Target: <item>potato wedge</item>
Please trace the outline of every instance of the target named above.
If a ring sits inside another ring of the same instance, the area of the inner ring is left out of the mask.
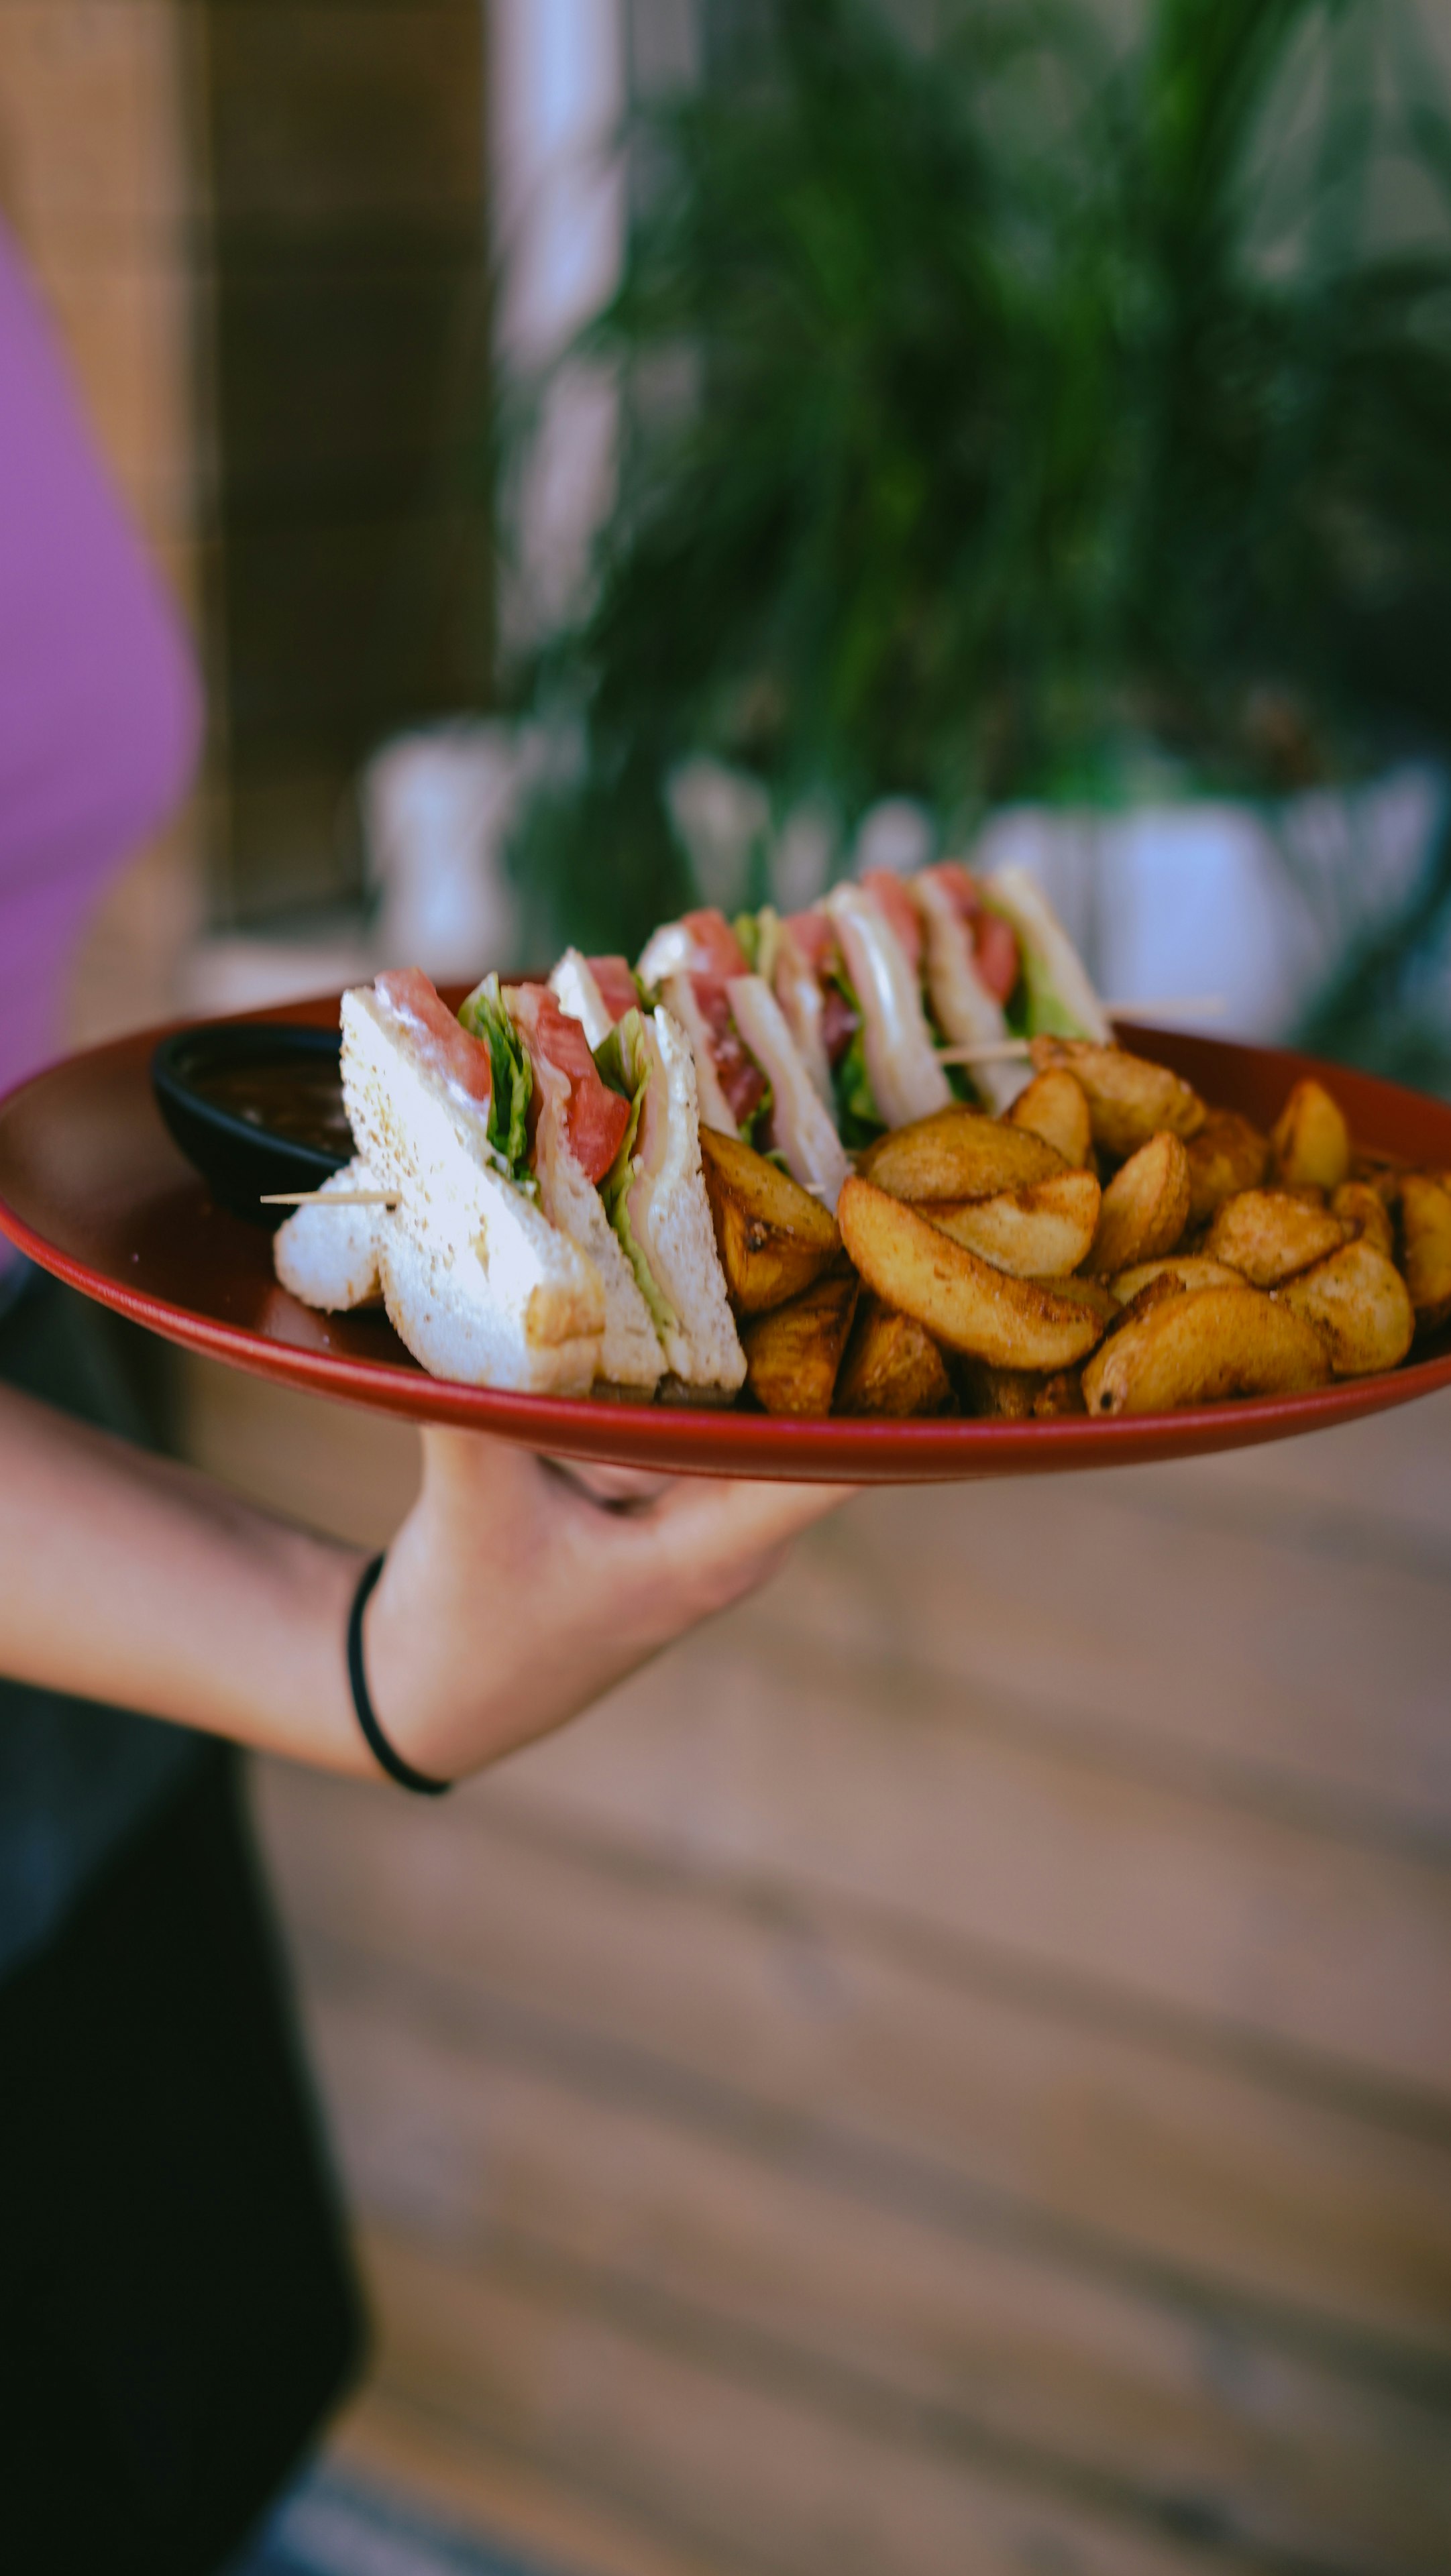
[[[1097,1227],[1088,1256],[1088,1265],[1095,1275],[1106,1276],[1173,1251],[1186,1227],[1190,1202],[1189,1166],[1185,1146],[1178,1136],[1166,1131],[1157,1134],[1125,1161],[1104,1190]]]
[[[1190,1226],[1206,1224],[1226,1198],[1263,1183],[1269,1164],[1269,1140],[1246,1119],[1233,1111],[1210,1111],[1202,1128],[1186,1143],[1190,1172]]]
[[[858,1175],[845,1183],[837,1215],[847,1252],[869,1286],[886,1303],[914,1317],[939,1344],[998,1365],[1053,1370],[1072,1365],[1096,1345],[1103,1329],[1099,1317],[1085,1304],[1060,1296],[1041,1282],[1014,1279],[955,1242],[925,1216]]]
[[[1048,1277],[1072,1272],[1083,1261],[1095,1236],[1101,1197],[1098,1180],[1088,1171],[1066,1168],[1020,1190],[964,1202],[928,1202],[923,1209],[942,1230],[1001,1269],[1022,1277]]]
[[[962,1364],[959,1374],[966,1404],[973,1417],[1001,1421],[1026,1421],[1033,1418],[1034,1400],[1046,1381],[1039,1373],[969,1361]]]
[[[746,1386],[769,1414],[816,1417],[829,1414],[860,1291],[858,1279],[843,1265],[819,1279],[792,1301],[746,1322],[740,1334],[747,1361]]]
[[[815,1280],[840,1253],[840,1236],[830,1213],[788,1174],[735,1138],[703,1127],[700,1132],[702,1163],[719,1252],[731,1301],[739,1314],[766,1312],[794,1297]]]
[[[1320,1207],[1307,1206],[1286,1191],[1256,1190],[1240,1193],[1222,1204],[1204,1240],[1203,1253],[1237,1271],[1253,1285],[1264,1289],[1279,1284],[1338,1248],[1346,1236],[1341,1220]]]
[[[859,1166],[862,1176],[897,1199],[917,1203],[935,1201],[959,1202],[1023,1188],[1064,1168],[1063,1158],[1039,1136],[958,1103],[887,1134],[870,1147]]]
[[[1075,1368],[1056,1372],[1044,1381],[1034,1401],[1033,1414],[1035,1419],[1055,1419],[1084,1415],[1087,1409],[1080,1371]]]
[[[1052,1067],[1035,1075],[1005,1113],[1010,1123],[1027,1129],[1049,1144],[1073,1167],[1088,1167],[1092,1151],[1092,1134],[1087,1098],[1074,1076],[1063,1067]]]
[[[1108,1283],[1115,1296],[1125,1305],[1130,1304],[1140,1291],[1160,1275],[1171,1274],[1184,1292],[1208,1286],[1232,1286],[1241,1284],[1241,1274],[1225,1264],[1206,1256],[1177,1252],[1172,1255],[1138,1264],[1112,1277]]]
[[[1330,1201],[1331,1212],[1387,1259],[1394,1259],[1394,1230],[1383,1197],[1368,1181],[1352,1179],[1341,1184]]]
[[[1363,1376],[1395,1368],[1410,1348],[1415,1329],[1415,1316],[1407,1286],[1391,1261],[1364,1236],[1346,1244],[1275,1292],[1276,1302],[1312,1323],[1323,1336],[1335,1376]]]
[[[1145,1414],[1234,1397],[1296,1392],[1326,1384],[1331,1370],[1324,1342],[1314,1325],[1249,1286],[1211,1287],[1168,1299],[1112,1336],[1083,1370],[1083,1394],[1090,1414]]]
[[[977,1362],[963,1363],[963,1382],[973,1413],[980,1418],[1013,1421],[1058,1419],[1083,1414],[1085,1407],[1078,1369],[1063,1370],[1046,1377],[1034,1372],[993,1367]]]
[[[1162,1130],[1186,1140],[1204,1126],[1208,1112],[1196,1092],[1170,1070],[1119,1048],[1042,1036],[1031,1042],[1030,1057],[1038,1073],[1057,1067],[1070,1071],[1087,1096],[1093,1142],[1113,1158],[1125,1159]]]
[[[1282,1185],[1311,1184],[1332,1192],[1348,1177],[1352,1147],[1344,1115],[1330,1093],[1316,1079],[1306,1077],[1295,1085],[1270,1137],[1272,1177]]]
[[[1068,1302],[1081,1304],[1096,1317],[1101,1326],[1108,1326],[1116,1320],[1121,1310],[1119,1301],[1109,1284],[1081,1273],[1074,1276],[1047,1277],[1040,1283]]]
[[[839,1414],[901,1419],[941,1413],[953,1405],[952,1388],[940,1350],[917,1321],[887,1307],[867,1291],[862,1297],[836,1386],[835,1409]]]
[[[1451,1313],[1451,1192],[1431,1175],[1409,1172],[1401,1177],[1400,1200],[1402,1266],[1419,1330],[1434,1331]]]

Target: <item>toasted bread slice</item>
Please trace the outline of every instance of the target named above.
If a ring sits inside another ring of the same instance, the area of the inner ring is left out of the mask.
[[[279,1282],[306,1305],[324,1311],[350,1311],[376,1301],[381,1293],[378,1252],[380,1225],[387,1213],[384,1209],[346,1205],[329,1207],[324,1203],[331,1194],[378,1188],[376,1179],[363,1157],[358,1157],[322,1185],[322,1199],[297,1209],[281,1226],[274,1238],[274,1265]]]
[[[343,996],[343,1092],[355,1140],[369,1169],[399,1203],[379,1232],[379,1271],[389,1318],[408,1348],[433,1373],[508,1390],[568,1394],[587,1392],[601,1365],[607,1302],[597,1268],[530,1196],[500,1169],[478,1112],[427,1064],[371,991],[359,988]]]

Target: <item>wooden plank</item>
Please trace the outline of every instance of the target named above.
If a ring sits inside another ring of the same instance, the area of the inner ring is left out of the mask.
[[[1212,1513],[1193,1469],[1014,1485],[1001,1492],[901,1493],[864,1500],[821,1534],[751,1626],[762,1639],[817,1639],[828,1654],[870,1658],[905,1698],[919,1675],[958,1683],[973,1695],[973,1722],[1072,1746],[1138,1772],[1298,1814],[1351,1838],[1384,1837],[1451,1857],[1451,1769],[1445,1723],[1451,1662],[1451,1529],[1442,1556],[1421,1545],[1402,1563],[1375,1546],[1365,1519],[1343,1511],[1329,1531],[1311,1510],[1248,1509],[1255,1489],[1220,1479]]]
[[[881,1906],[901,1921],[1189,2021],[1251,2049],[1276,2048],[1306,2069],[1451,2103],[1451,1874],[1418,1856],[1328,1837],[1303,1822],[1110,1765],[1102,1756],[978,1726],[971,1694],[909,1676],[904,1690],[848,1653],[754,1646],[743,1621],[668,1655],[571,1732],[518,1757],[491,1790],[502,1800],[529,1792],[579,1824],[636,1836],[664,1851]]]
[[[482,2549],[511,2550],[555,2576],[665,2576],[722,2576],[721,2560],[644,2535],[638,2521],[605,2501],[570,2492],[554,2474],[501,2455],[474,2426],[432,2415],[411,2403],[405,2390],[386,2389],[372,2380],[329,2431],[325,2454],[329,2465],[397,2495],[475,2538]]]
[[[723,2134],[673,2117],[666,2106],[575,2081],[576,2070],[519,2066],[478,2046],[466,2018],[432,2010],[420,1980],[350,1976],[346,1969],[310,1979],[329,2097],[340,2110],[343,2161],[354,2198],[367,2217],[407,2236],[449,2245],[463,2268],[537,2257],[579,2280],[581,2303],[645,2317],[661,2315],[701,2353],[759,2347],[775,2380],[789,2379],[827,2415],[848,2395],[885,2422],[916,2423],[920,2442],[949,2456],[986,2441],[1041,2464],[1046,2479],[1101,2481],[1151,2523],[1183,2528],[1209,2518],[1224,2541],[1270,2561],[1388,2566],[1439,2576],[1451,2546],[1451,2447],[1443,2440],[1447,2390],[1419,2402],[1314,2360],[1277,2352],[1196,2306],[1081,2273],[1051,2253],[945,2230],[930,2211],[868,2209],[777,2140]]]
[[[412,1426],[359,1408],[273,1386],[190,1353],[177,1353],[176,1364],[184,1452],[191,1461],[250,1500],[297,1521],[372,1548],[385,1545],[416,1497],[421,1469],[418,1433]]]
[[[760,2133],[873,2203],[939,2204],[954,2226],[1042,2247],[1088,2275],[1130,2275],[1289,2345],[1324,2338],[1367,2350],[1384,2367],[1451,2363],[1451,2136],[1384,2127],[1360,2105],[1196,2044],[1195,2033],[1089,2005],[1081,1989],[1006,1973],[993,1957],[951,1958],[892,1943],[874,1919],[793,1880],[657,1859],[627,1841],[572,1841],[520,1799],[476,1792],[426,1816],[374,1792],[264,1765],[257,1778],[265,1837],[294,1937],[348,1946],[373,1975],[412,1961],[494,2012],[484,2047],[601,2064],[614,2082],[698,2103],[696,2115]]]
[[[975,2576],[1023,2576],[1024,2569],[1061,2567],[1094,2576],[1203,2576],[1202,2551],[1150,2533],[1097,2494],[1055,2493],[988,2446],[947,2460],[914,2438],[911,2426],[884,2427],[866,2405],[826,2418],[790,2384],[767,2382],[758,2355],[704,2356],[670,2335],[665,2322],[582,2305],[578,2284],[563,2268],[525,2258],[463,2270],[454,2254],[376,2227],[365,2232],[364,2256],[381,2324],[379,2378],[386,2393],[402,2388],[414,2413],[474,2431],[489,2450],[546,2468],[566,2491],[597,2495],[637,2515],[645,2534],[715,2556],[736,2576],[939,2576],[969,2566]]]

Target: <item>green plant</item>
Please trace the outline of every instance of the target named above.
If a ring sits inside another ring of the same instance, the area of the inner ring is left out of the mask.
[[[534,807],[520,865],[579,934],[628,940],[688,889],[661,799],[671,765],[701,750],[752,769],[779,802],[826,794],[847,823],[884,793],[921,796],[954,832],[1002,795],[1112,798],[1149,746],[1195,778],[1259,792],[1355,769],[1395,735],[1451,736],[1451,150],[1407,12],[1382,0],[1151,0],[1138,42],[1115,52],[1088,9],[985,0],[950,9],[933,52],[915,51],[866,0],[781,0],[761,63],[745,85],[669,100],[641,120],[651,182],[617,294],[574,352],[617,364],[630,398],[619,504],[602,536],[586,608],[523,677],[531,696],[582,721],[588,754],[582,780]],[[1398,161],[1425,192],[1419,238],[1377,248],[1378,189]],[[652,395],[667,361],[689,378],[685,398]]]

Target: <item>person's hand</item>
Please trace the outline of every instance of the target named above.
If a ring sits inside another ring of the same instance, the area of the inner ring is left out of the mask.
[[[453,1780],[562,1724],[696,1622],[728,1607],[771,1574],[798,1533],[847,1498],[852,1487],[664,1477],[631,1470],[561,1465],[478,1434],[436,1428],[424,1432],[424,1481],[419,1499],[394,1541],[363,1623],[370,1694],[384,1732],[399,1753],[428,1776]]]

